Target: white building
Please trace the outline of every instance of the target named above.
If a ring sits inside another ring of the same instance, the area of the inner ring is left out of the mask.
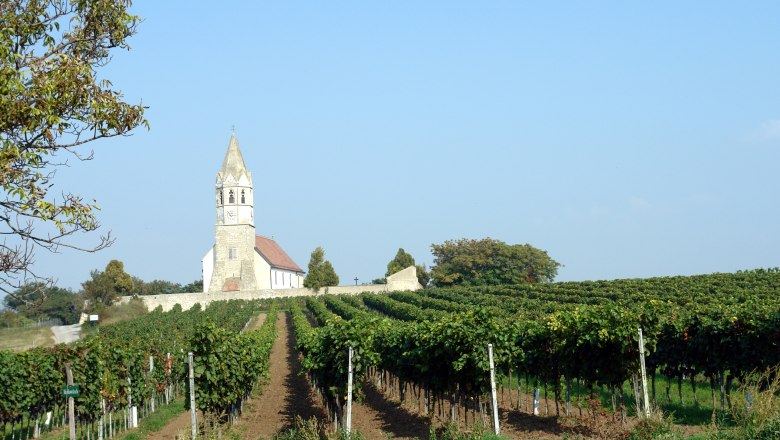
[[[236,137],[232,134],[225,158],[216,178],[216,191],[215,200],[216,210],[215,245],[207,252],[202,261],[204,292],[245,291],[267,289],[279,289],[303,287],[303,271],[273,239],[256,235],[254,222],[252,174],[246,168]]]

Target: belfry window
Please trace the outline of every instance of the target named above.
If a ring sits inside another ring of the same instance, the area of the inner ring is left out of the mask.
[[[224,204],[223,193],[224,192],[220,189],[218,193],[219,200],[219,204],[222,205]]]
[[[229,203],[231,204],[235,203],[234,193],[233,190],[229,190]]]

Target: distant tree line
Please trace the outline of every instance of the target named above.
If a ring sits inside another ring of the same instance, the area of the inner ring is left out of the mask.
[[[7,326],[23,325],[32,321],[58,320],[65,324],[77,323],[82,312],[98,313],[115,302],[120,296],[132,296],[197,292],[202,292],[203,288],[202,280],[197,280],[185,285],[163,280],[144,281],[125,272],[123,263],[118,260],[111,260],[103,271],[93,269],[89,279],[83,282],[80,291],[75,291],[42,282],[31,282],[20,287],[11,295],[6,295],[2,302],[5,309],[0,314],[0,325]]]
[[[428,273],[424,264],[416,265],[413,257],[401,247],[394,258],[388,263],[385,278],[373,279],[372,284],[386,284],[386,277],[412,266],[416,266],[418,281],[424,287],[476,286],[481,285],[522,284],[533,284],[553,281],[561,264],[554,260],[544,251],[527,244],[509,244],[495,239],[487,238],[477,240],[464,238],[431,245],[431,250],[434,257],[434,265]]]
[[[424,264],[417,264],[412,256],[401,247],[387,265],[385,277],[412,266],[416,266],[418,282],[424,287],[436,287],[542,283],[553,281],[560,265],[544,251],[527,244],[510,244],[490,238],[476,240],[464,238],[431,245],[434,263],[429,272]],[[3,303],[7,310],[0,313],[0,325],[18,325],[25,322],[52,319],[57,319],[66,324],[77,322],[81,312],[98,313],[115,302],[120,296],[136,296],[193,292],[203,292],[203,280],[197,280],[185,285],[163,280],[144,281],[125,272],[123,262],[112,259],[103,270],[93,270],[78,292],[39,282],[35,282],[24,285],[11,295],[5,297]],[[339,285],[339,278],[330,261],[325,259],[325,252],[322,247],[317,247],[311,254],[304,286],[314,289]],[[386,284],[386,278],[373,279],[374,284]]]

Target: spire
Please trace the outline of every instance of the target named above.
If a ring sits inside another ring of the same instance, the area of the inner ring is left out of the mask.
[[[234,132],[231,137],[227,151],[220,172],[222,176],[232,175],[234,178],[238,179],[243,174],[247,174],[247,170]]]

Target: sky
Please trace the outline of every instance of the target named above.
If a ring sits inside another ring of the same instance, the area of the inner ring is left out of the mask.
[[[136,1],[131,10],[143,19],[128,51],[115,52],[112,62],[100,71],[130,102],[146,104],[150,130],[138,128],[131,137],[93,142],[94,158],[59,170],[56,187],[98,200],[102,233],[110,232],[117,242],[99,253],[38,251],[34,269],[77,291],[93,269],[103,269],[110,259],[123,260],[126,272],[145,280],[162,279],[184,284],[201,278],[201,259],[214,242],[214,182],[234,127],[247,166],[254,176],[256,233],[274,238],[304,270],[314,247],[322,246],[344,285],[380,278],[400,246],[422,263],[432,265],[431,244],[453,239],[490,237],[510,243],[531,243],[562,264],[556,280],[588,280],[695,274],[780,266],[780,176],[780,2],[678,2],[499,2],[341,2],[239,2]],[[97,235],[76,238],[79,244],[95,243]]]

